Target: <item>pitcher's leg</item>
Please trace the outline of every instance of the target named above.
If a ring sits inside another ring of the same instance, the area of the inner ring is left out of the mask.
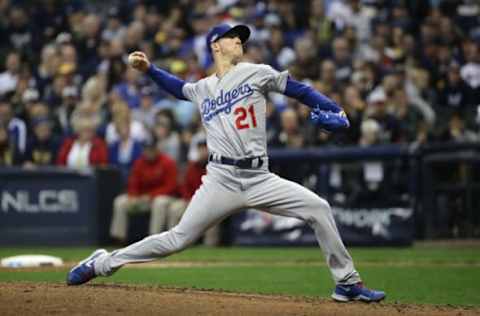
[[[304,220],[311,226],[315,233],[316,237],[325,257],[334,280],[338,284],[353,284],[360,281],[360,276],[354,267],[352,259],[345,247],[341,239],[333,217],[329,203],[311,191],[296,183],[280,178],[272,173],[264,182],[249,189],[249,207],[254,207],[275,214],[295,217]]]
[[[206,176],[202,185],[193,197],[178,225],[166,232],[150,236],[125,248],[101,256],[95,260],[94,267],[96,275],[109,275],[125,264],[139,262],[145,262],[168,256],[185,248],[192,243],[210,227],[216,224],[238,209],[242,208],[245,204],[245,200],[242,195],[227,190],[211,181]]]
[[[111,224],[110,231],[110,235],[115,238],[122,240],[126,240],[127,236],[128,222],[128,194],[124,194],[117,196],[114,200],[113,214]]]

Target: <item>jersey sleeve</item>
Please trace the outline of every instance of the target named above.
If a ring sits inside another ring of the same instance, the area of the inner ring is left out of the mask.
[[[186,98],[192,102],[195,102],[196,98],[197,100],[198,92],[198,83],[187,83],[183,86],[182,90],[183,94]]]
[[[259,84],[262,89],[265,93],[272,92],[284,93],[286,87],[288,76],[288,71],[279,72],[268,65],[259,65],[258,75],[260,76]]]

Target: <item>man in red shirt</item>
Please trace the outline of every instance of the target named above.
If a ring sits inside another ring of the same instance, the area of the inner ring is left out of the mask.
[[[119,240],[125,241],[127,239],[128,215],[135,212],[146,212],[151,211],[150,228],[150,234],[156,234],[161,232],[164,228],[167,216],[167,207],[172,201],[177,189],[177,171],[176,162],[166,154],[158,152],[155,139],[146,143],[142,155],[135,161],[128,180],[128,186],[127,193],[116,197],[114,203],[114,211],[110,231],[111,236]]]

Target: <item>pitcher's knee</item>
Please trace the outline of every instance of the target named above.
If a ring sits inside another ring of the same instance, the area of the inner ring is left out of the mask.
[[[326,200],[319,197],[314,197],[316,198],[312,198],[307,201],[306,200],[307,206],[308,208],[315,211],[323,211],[330,212],[331,210],[330,204]]]
[[[331,208],[329,204],[326,200],[325,200],[318,197],[317,198],[313,198],[307,201],[306,200],[308,212],[307,213],[305,220],[310,223],[317,222],[322,222],[325,217],[327,217],[331,216]]]

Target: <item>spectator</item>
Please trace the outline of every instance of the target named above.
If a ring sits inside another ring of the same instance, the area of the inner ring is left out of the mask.
[[[476,134],[472,131],[466,128],[464,119],[458,113],[454,113],[451,117],[449,121],[448,129],[443,132],[440,136],[440,141],[447,142],[477,142],[478,138]]]
[[[144,24],[140,21],[139,20],[135,20],[129,24],[127,28],[125,38],[124,36],[125,50],[128,52],[132,52],[140,49],[140,45],[142,40],[144,37],[145,28]]]
[[[279,133],[271,145],[272,147],[294,149],[299,149],[303,147],[308,140],[305,136],[299,124],[299,118],[297,113],[293,108],[289,108],[280,113],[281,123],[281,128]],[[284,166],[272,166],[272,170],[287,179],[298,183],[302,183],[307,174],[306,166],[297,166],[295,167],[282,165]]]
[[[74,45],[70,43],[64,43],[59,46],[60,59],[60,63],[59,67],[57,71],[57,75],[61,75],[66,77],[67,84],[77,86],[81,84],[81,83],[87,76],[83,73],[79,72],[79,67],[81,66],[78,59],[79,57],[76,49]]]
[[[205,132],[202,127],[201,129],[197,129],[197,130],[192,132],[192,135],[189,142],[189,146],[187,156],[187,160],[190,161],[197,161],[200,159],[199,146],[198,146],[206,137]]]
[[[126,27],[122,23],[119,15],[119,11],[117,7],[112,7],[108,10],[106,26],[104,30],[102,31],[101,36],[103,40],[110,41],[115,39],[120,40],[124,38],[126,31]]]
[[[176,125],[184,127],[188,126],[199,114],[198,110],[195,105],[191,102],[183,100],[177,99],[170,95],[168,95],[154,104],[155,108],[163,110],[172,111],[175,119]],[[171,73],[181,78],[186,78],[191,75],[193,79],[199,73],[188,73],[187,70],[188,64],[180,60],[173,60],[169,66]]]
[[[372,63],[363,61],[358,63],[354,73],[352,74],[352,78],[351,82],[359,91],[361,98],[365,101],[368,95],[371,93],[375,86],[376,82],[375,83],[376,74],[375,67]]]
[[[4,100],[0,100],[0,123],[7,127],[8,132],[10,141],[12,141],[16,149],[21,154],[25,153],[27,138],[27,128],[25,123],[21,118],[14,117],[12,108],[10,103]]]
[[[6,30],[6,34],[8,34],[8,42],[12,48],[21,51],[25,51],[28,53],[33,53],[33,42],[35,38],[34,33],[33,25],[29,24],[33,21],[30,20],[26,11],[23,7],[19,6],[12,6],[9,12],[8,17],[9,22]]]
[[[410,103],[420,111],[428,124],[433,125],[436,119],[436,114],[433,110],[432,103],[433,105],[434,96],[432,92],[429,88],[430,77],[428,71],[418,68],[408,69],[406,73],[406,78],[400,78],[405,75],[404,72],[399,72],[395,75],[400,75],[399,81],[399,85],[403,85],[408,96]]]
[[[45,84],[42,91],[43,99],[51,108],[56,110],[62,103],[62,97],[63,89],[68,86],[66,78],[67,77],[56,74],[52,79],[52,81]],[[41,80],[39,84],[42,84]]]
[[[28,135],[31,135],[33,132],[35,121],[38,119],[46,119],[49,121],[51,129],[54,134],[53,137],[59,137],[59,135],[62,135],[59,121],[52,115],[48,106],[43,102],[38,101],[28,105],[27,110],[25,117],[26,119],[28,130]]]
[[[140,92],[141,99],[140,100],[140,106],[132,110],[132,115],[133,119],[141,123],[148,129],[152,131],[155,125],[155,120],[156,114],[159,110],[154,104],[154,91],[151,87],[147,86],[142,88]]]
[[[359,143],[361,146],[370,146],[378,144],[381,142],[381,128],[377,121],[373,119],[366,119],[368,120],[363,121],[360,128],[361,134],[360,140]]]
[[[268,63],[273,67],[279,70],[283,70],[288,68],[295,58],[295,51],[291,48],[285,45],[284,34],[280,28],[276,27],[271,29],[271,33],[267,43],[269,56],[268,59]]]
[[[139,141],[131,137],[130,132],[130,123],[126,117],[118,117],[114,123],[115,130],[119,137],[119,139],[109,145],[109,158],[110,164],[114,165],[120,170],[125,183],[127,183],[128,177],[133,164],[140,156],[142,152],[142,148],[143,144]]]
[[[0,166],[12,166],[17,165],[20,161],[20,155],[18,151],[10,139],[8,129],[1,121],[0,123]]]
[[[41,58],[40,63],[37,68],[35,74],[38,85],[39,91],[41,91],[41,94],[44,95],[45,91],[49,85],[51,85],[56,72],[59,66],[60,60],[57,51],[56,47],[52,44],[44,46],[41,52]]]
[[[143,154],[135,162],[128,180],[128,188],[127,193],[122,194],[115,198],[114,205],[114,211],[111,226],[110,233],[112,237],[122,241],[127,240],[128,218],[129,214],[137,212],[147,212],[151,211],[150,228],[150,234],[157,234],[164,230],[166,222],[167,212],[167,208],[175,194],[177,189],[177,174],[176,163],[168,156],[158,151],[156,142],[153,139],[145,144]]]
[[[104,76],[99,74],[91,77],[87,80],[83,86],[82,91],[82,102],[88,104],[89,104],[95,108],[95,111],[103,111],[107,101],[106,84],[106,80]]]
[[[35,89],[31,88],[27,88],[17,100],[13,95],[10,99],[12,103],[14,109],[15,107],[19,117],[23,118],[27,125],[28,133],[30,133],[29,113],[36,103],[38,103],[40,97],[39,92]]]
[[[280,118],[279,113],[275,106],[270,102],[269,101],[266,105],[266,124],[267,138],[267,142],[269,146],[275,143],[276,139],[276,137],[280,132],[281,127],[280,124]]]
[[[77,38],[75,38],[75,45],[77,49],[79,59],[83,61],[81,64],[78,64],[79,71],[83,78],[88,78],[95,72],[96,66],[100,61],[98,54],[98,48],[100,45],[101,35],[100,33],[101,21],[99,16],[91,13],[84,17],[82,24],[81,33],[77,34]]]
[[[14,91],[16,88],[18,77],[20,71],[21,61],[20,54],[16,52],[10,52],[6,59],[6,70],[0,74],[0,97],[4,95],[9,92]]]
[[[140,94],[139,81],[141,73],[130,67],[125,71],[125,77],[124,81],[114,87],[114,88],[120,96],[128,105],[131,109],[135,109],[140,107]]]
[[[325,15],[325,5],[324,0],[313,0],[310,7],[311,11],[311,15],[309,21],[309,25],[314,34],[314,36],[317,46],[321,46],[325,45],[332,39],[334,31],[334,27],[331,20],[327,19]]]
[[[305,36],[300,38],[295,41],[295,61],[291,65],[289,70],[293,77],[294,77],[298,80],[302,80],[307,79],[313,80],[317,79],[319,75],[319,71],[318,62],[316,59],[317,54],[317,50],[313,42],[310,38]]]
[[[179,134],[176,130],[176,122],[172,112],[169,110],[162,110],[156,114],[155,120],[154,133],[155,136],[158,140],[158,147],[160,151],[168,155],[177,162],[180,158],[180,146],[181,146]]]
[[[385,94],[382,90],[378,90],[373,92],[369,97],[368,104],[369,102],[369,111],[371,111],[369,117],[375,120],[379,125],[381,129],[381,143],[395,143],[400,141],[400,130],[398,121],[392,114],[388,113],[387,108],[387,99]]]
[[[338,89],[338,84],[336,78],[336,65],[331,59],[327,59],[323,61],[322,61],[320,69],[320,78],[322,86],[323,87],[321,91],[326,94]]]
[[[473,100],[472,90],[468,84],[464,80],[461,76],[460,69],[460,65],[454,62],[449,65],[442,88],[439,91],[439,98],[438,103],[440,107],[449,108],[453,110],[462,110],[471,105]]]
[[[370,28],[371,12],[362,4],[360,0],[350,0],[348,1],[333,1],[330,5],[327,15],[329,20],[333,22],[337,31],[341,32],[342,31],[349,26],[354,26],[358,38],[362,41],[370,37]]]
[[[332,47],[333,51],[333,62],[335,63],[336,67],[335,77],[337,81],[343,82],[347,82],[349,79],[353,71],[352,62],[352,57],[351,53],[352,49],[349,44],[349,43],[344,37],[338,37],[334,39]]]
[[[281,129],[275,140],[272,144],[273,147],[292,148],[302,148],[306,141],[307,141],[302,133],[301,129],[298,123],[298,115],[296,111],[292,109],[287,109],[281,113]]]
[[[147,141],[151,137],[148,131],[142,123],[132,118],[131,111],[126,104],[121,102],[116,102],[118,103],[114,103],[113,116],[113,121],[114,121],[118,118],[130,122],[130,136],[135,140],[139,142],[143,142]],[[115,128],[114,122],[110,122],[106,129],[106,133],[105,137],[108,144],[111,144],[119,140],[119,136]]]
[[[417,139],[417,135],[420,124],[424,122],[424,119],[421,113],[414,107],[409,103],[408,97],[404,89],[399,89],[394,92],[392,101],[394,105],[394,114],[399,124],[399,130],[400,128],[399,136],[400,138],[398,142],[409,143]]]
[[[107,90],[109,91],[116,85],[121,83],[124,77],[124,74],[127,68],[126,64],[125,47],[124,42],[120,39],[114,39],[109,42],[104,58],[99,66],[99,72],[105,75],[107,80]]]
[[[106,165],[108,162],[108,150],[104,141],[96,135],[96,130],[99,123],[99,120],[97,116],[90,113],[83,109],[77,109],[72,115],[71,122],[75,135],[71,137],[66,138],[63,142],[57,157],[57,165],[61,165],[77,169]]]
[[[61,91],[61,103],[55,109],[55,114],[56,118],[60,123],[61,128],[64,135],[71,135],[73,131],[72,124],[72,115],[76,109],[76,107],[80,100],[78,93],[78,89],[74,86],[65,86]],[[63,85],[63,83],[59,77],[58,81],[58,85]]]
[[[463,46],[465,58],[466,63],[462,66],[460,71],[462,79],[473,89],[474,93],[474,97],[478,100],[480,97],[480,59],[479,44],[474,42],[466,41]]]
[[[39,98],[38,94],[32,93],[35,89],[35,80],[32,76],[30,70],[24,67],[18,74],[17,79],[15,90],[10,92],[6,95],[8,98],[12,107],[13,112],[16,117],[22,118],[25,113],[26,107],[23,96],[29,93],[26,91],[30,92],[30,101],[32,101]]]
[[[389,58],[393,64],[400,64],[405,58],[405,53],[404,38],[405,36],[404,31],[401,26],[396,26],[392,28],[392,40],[390,44],[386,47],[385,52],[385,56]]]
[[[350,128],[344,133],[345,137],[345,143],[350,144],[358,144],[360,137],[361,125],[365,115],[365,111],[367,107],[366,103],[361,96],[358,88],[354,85],[350,85],[345,88],[344,92],[343,105],[345,112],[346,112],[350,122]]]
[[[46,117],[38,117],[32,122],[33,134],[29,140],[24,158],[24,166],[28,167],[54,165],[56,156],[59,148],[59,139],[53,132],[52,122]]]
[[[358,173],[350,174],[347,179],[352,182],[352,191],[349,197],[349,203],[353,203],[353,205],[360,205],[364,207],[370,203],[377,201],[376,203],[387,203],[392,196],[392,181],[391,177],[395,177],[387,164],[381,161],[366,161],[361,163],[360,169]],[[360,145],[363,147],[373,146],[382,143],[381,134],[383,130],[376,120],[368,119],[361,123],[361,132]]]

